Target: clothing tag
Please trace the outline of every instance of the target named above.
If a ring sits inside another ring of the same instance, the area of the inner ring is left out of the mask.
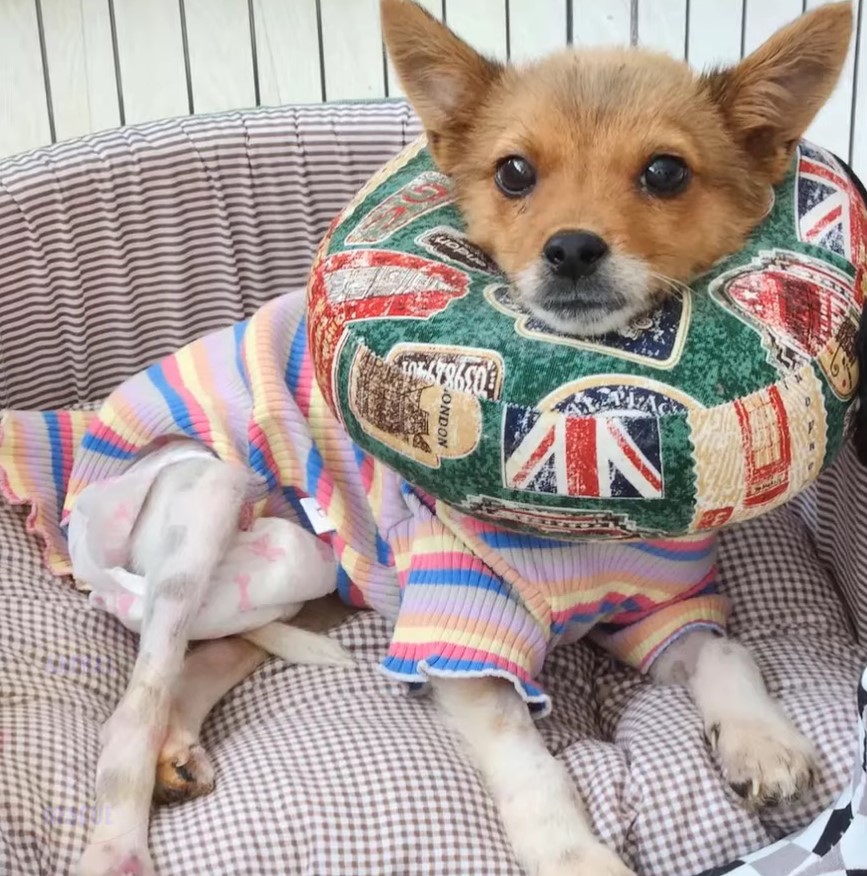
[[[305,497],[300,499],[300,503],[306,514],[315,534],[319,535],[337,530],[335,526],[327,516],[315,498],[311,497]]]

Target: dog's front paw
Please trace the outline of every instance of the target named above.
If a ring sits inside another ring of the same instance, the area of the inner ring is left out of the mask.
[[[158,760],[154,790],[154,801],[161,804],[180,802],[208,794],[213,790],[215,781],[215,772],[208,755],[204,748],[196,742],[182,737],[174,738],[171,733],[162,747]]]
[[[808,790],[813,784],[818,773],[818,762],[814,747],[785,716],[780,715],[770,719],[765,718],[731,717],[709,726],[707,735],[712,747],[718,752],[724,776],[732,788],[750,809],[791,802]]]
[[[91,843],[86,849],[77,867],[77,876],[156,876],[156,871],[149,853],[146,847],[135,848],[119,839],[115,841]]]

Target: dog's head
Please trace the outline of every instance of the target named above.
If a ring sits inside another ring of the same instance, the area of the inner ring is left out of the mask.
[[[786,174],[796,143],[832,91],[842,69],[853,27],[849,2],[826,5],[795,20],[736,66],[699,75],[671,57],[636,49],[566,51],[524,66],[506,66],[487,60],[411,0],[382,0],[383,31],[387,47],[409,98],[424,123],[435,162],[453,180],[470,239],[489,252],[508,275],[522,304],[553,328],[576,334],[598,334],[624,326],[663,296],[738,248],[771,207],[772,187]]]

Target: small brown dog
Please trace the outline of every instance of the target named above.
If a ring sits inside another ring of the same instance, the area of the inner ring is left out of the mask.
[[[774,185],[789,165],[795,144],[834,87],[845,57],[853,23],[849,3],[824,6],[781,31],[734,68],[699,77],[671,58],[641,51],[566,52],[518,69],[487,61],[410,0],[382,0],[384,37],[411,100],[423,120],[435,158],[452,179],[471,237],[506,269],[524,305],[551,326],[590,335],[622,326],[660,297],[739,247],[768,209]],[[165,447],[184,456],[159,470],[132,531],[130,566],[147,584],[139,655],[126,692],[105,727],[96,780],[96,811],[111,807],[112,823],[96,825],[78,868],[80,876],[154,876],[147,833],[152,794],[175,800],[211,790],[214,773],[198,737],[203,720],[223,695],[265,659],[267,651],[312,662],[343,662],[339,647],[298,630],[280,648],[262,631],[207,642],[185,657],[198,613],[212,590],[216,571],[238,532],[249,471],[241,471],[195,441]],[[465,743],[490,792],[519,861],[530,876],[630,876],[620,859],[594,837],[569,773],[547,750],[520,695],[509,681],[492,677],[431,677],[441,710]],[[746,648],[701,628],[681,635],[652,665],[654,679],[688,686],[727,780],[753,806],[794,798],[811,784],[815,760],[813,748],[769,695]]]

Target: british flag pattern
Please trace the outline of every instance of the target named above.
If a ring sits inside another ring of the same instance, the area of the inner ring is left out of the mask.
[[[796,222],[799,239],[803,242],[822,247],[857,265],[863,261],[867,245],[867,211],[848,173],[830,153],[807,143],[799,145],[795,206],[797,211]]]
[[[524,491],[588,498],[655,499],[664,496],[659,426],[658,420],[651,416],[574,416],[557,410],[547,411],[510,407],[504,413],[503,427],[504,477],[506,487]]]

